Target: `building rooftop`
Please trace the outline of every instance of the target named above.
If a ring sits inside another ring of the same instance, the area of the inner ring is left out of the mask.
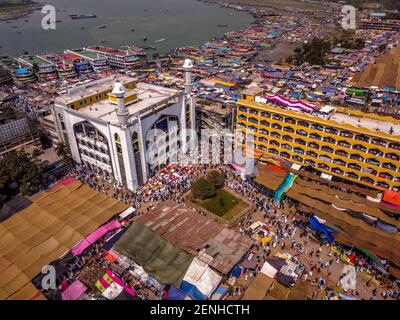
[[[35,64],[39,66],[39,67],[46,66],[50,65],[50,63],[45,60],[40,58],[36,56],[28,55],[24,56],[20,56],[19,59],[20,60],[29,64],[32,66]]]
[[[126,50],[120,50],[112,48],[106,47],[97,46],[95,47],[87,47],[88,50],[91,50],[106,54],[111,54],[117,56],[125,56],[135,54]]]
[[[67,104],[75,102],[85,97],[97,94],[109,90],[111,91],[113,84],[118,80],[124,84],[124,85],[130,82],[135,81],[135,79],[124,75],[120,75],[116,76],[112,76],[98,80],[94,81],[87,81],[89,82],[74,87],[70,87],[67,93],[60,96],[56,98],[56,103],[63,104],[67,105]]]
[[[137,87],[134,89],[126,89],[125,97],[126,97],[136,92],[138,100],[136,102],[126,106],[126,108],[131,116],[145,111],[149,107],[151,107],[161,103],[166,100],[176,97],[179,92],[178,90],[142,83],[137,83]],[[109,103],[108,98],[104,100],[84,107],[78,111],[92,118],[96,118],[108,122],[117,122],[117,106]],[[100,84],[96,85],[93,83],[91,87],[81,89],[83,90],[75,89],[77,91],[60,97],[56,99],[56,104],[60,105],[60,103],[65,105],[81,98],[82,95],[87,96],[108,90],[111,91],[112,87],[117,79],[117,77],[112,76],[108,78],[100,80]],[[124,84],[134,81],[135,79],[124,75],[118,77],[118,80]]]
[[[84,49],[74,49],[73,52],[83,56],[86,58],[91,59],[89,60],[105,59],[105,57],[93,52],[88,51]]]
[[[381,131],[390,134],[391,130],[393,130],[392,135],[400,135],[400,123],[396,123],[387,121],[380,120],[369,118],[359,117],[343,113],[336,112],[332,115],[330,119],[342,124],[348,124],[356,127],[369,129],[369,130],[378,132]]]
[[[392,136],[400,136],[400,121],[389,117],[380,117],[374,114],[368,115],[370,114],[363,113],[359,116],[356,114],[351,114],[351,108],[349,112],[341,110],[332,111],[328,119],[324,115],[318,114],[322,109],[317,109],[312,112],[306,112],[299,110],[294,111],[285,106],[281,106],[277,103],[274,102],[260,103],[249,102],[241,99],[239,104],[253,106],[264,106],[273,109],[277,109],[279,113],[288,113],[292,116],[297,116],[306,118],[316,122],[320,122],[325,125],[333,125],[332,121],[337,122],[339,126],[342,125],[348,125],[354,128],[350,129],[357,132],[359,128],[361,133],[365,133],[365,129],[369,130],[371,134],[375,133],[379,136],[379,131]]]
[[[132,90],[127,90],[125,96],[127,96],[136,91],[138,98],[137,102],[130,105],[126,106],[129,115],[132,115],[140,113],[144,111],[149,107],[153,106],[176,95],[178,92],[177,90],[167,89],[160,87],[143,83],[138,83],[136,89]],[[107,122],[113,122],[117,121],[117,116],[116,112],[118,108],[116,105],[111,105],[107,99],[89,106],[85,107],[79,110],[81,112],[91,117],[97,118]]]

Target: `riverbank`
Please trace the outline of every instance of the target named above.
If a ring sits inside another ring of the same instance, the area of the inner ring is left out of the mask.
[[[35,3],[27,4],[23,4],[19,5],[11,6],[0,7],[0,22],[3,21],[11,21],[29,17],[32,14],[36,11],[41,9],[44,5],[39,3],[33,2]]]
[[[307,34],[317,37],[331,37],[337,33],[332,17],[337,14],[334,7],[327,7],[320,4],[306,2],[293,0],[250,0],[246,1],[240,0],[205,0],[202,2],[218,4],[223,7],[246,12],[252,15],[257,21],[270,20],[276,16],[285,16],[289,18],[297,18],[310,22],[305,24],[311,24],[308,28]],[[307,38],[293,34],[289,35],[287,34],[282,37],[271,46],[267,48],[258,51],[257,55],[250,61],[254,63],[271,64],[277,62],[284,61],[293,53],[294,49],[302,45]]]

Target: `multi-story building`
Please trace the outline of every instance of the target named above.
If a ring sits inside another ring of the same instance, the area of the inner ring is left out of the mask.
[[[0,86],[7,85],[12,83],[12,79],[10,74],[8,70],[3,66],[0,63]]]
[[[19,112],[15,111],[15,116],[9,117],[4,116],[6,115],[0,115],[0,156],[4,155],[11,151],[18,150],[28,145],[40,146],[40,141],[36,123],[31,119],[22,115]]]
[[[365,20],[361,20],[358,24],[358,28],[361,29],[365,29],[370,30],[368,29],[377,30],[400,31],[400,22],[397,20],[390,20],[372,19],[363,19]]]
[[[148,161],[148,150],[153,149],[155,145],[151,129],[158,129],[167,132],[173,128],[177,128],[180,135],[180,141],[186,141],[186,128],[194,126],[194,105],[190,94],[191,88],[191,79],[190,74],[192,65],[188,62],[185,66],[186,78],[186,88],[185,92],[142,83],[136,83],[135,79],[125,76],[112,76],[70,90],[56,99],[53,109],[53,113],[59,137],[69,145],[73,159],[108,177],[112,177],[127,187],[132,190],[146,182],[150,174],[162,165],[171,161],[176,154],[172,154],[172,150],[177,150],[170,148],[175,139],[171,139],[157,148],[155,156],[157,160]]]
[[[128,50],[120,50],[107,47],[96,46],[94,47],[90,47],[84,48],[84,50],[98,54],[106,57],[109,64],[110,65],[117,68],[127,69],[138,68],[141,64],[140,58],[138,57],[136,53]]]
[[[263,96],[261,92],[254,95],[245,92],[237,103],[236,138],[239,144],[245,143],[245,134],[253,133],[254,137],[253,141],[255,149],[262,154],[274,155],[294,163],[313,166],[322,172],[341,177],[351,182],[383,190],[390,189],[400,191],[400,121],[396,119],[387,117],[381,117],[375,114],[367,114],[357,110],[327,106],[320,107],[301,101],[290,101],[280,96]]]

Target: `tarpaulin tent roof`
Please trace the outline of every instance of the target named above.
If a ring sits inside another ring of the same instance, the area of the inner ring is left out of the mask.
[[[100,227],[93,232],[87,236],[78,244],[71,249],[72,252],[74,256],[80,255],[86,249],[108,232],[110,231],[121,227],[121,224],[116,218],[108,223]]]
[[[200,250],[207,246],[206,253],[215,258],[208,264],[218,271],[227,274],[251,246],[251,241],[235,231],[229,229],[207,216],[203,216],[192,209],[185,207],[178,203],[168,200],[141,216],[136,218],[136,222],[144,224],[153,231],[167,240],[191,253],[195,254]]]
[[[272,278],[276,275],[277,271],[275,268],[266,261],[265,262],[263,266],[260,271],[262,273]]]
[[[274,282],[274,279],[262,273],[258,273],[256,277],[253,279],[242,298],[242,300],[263,300],[266,295],[268,291]]]
[[[33,203],[28,207],[0,224],[0,273],[0,299],[6,299],[23,289],[37,275],[41,272],[43,266],[47,265],[58,258],[84,237],[113,216],[124,210],[128,206],[101,193],[97,192],[81,182],[77,181],[66,186],[58,186],[41,193],[31,199]],[[29,299],[34,296],[28,298],[25,294],[24,298]]]
[[[134,223],[122,237],[117,242],[114,246],[113,250],[128,257],[143,267],[144,270],[155,278],[159,282],[165,285],[172,284],[180,288],[180,284],[187,270],[193,259],[193,256],[176,246],[165,240],[143,224],[138,223]]]
[[[76,280],[63,292],[62,293],[62,300],[77,300],[85,291],[86,293],[87,288],[83,283],[78,280]]]
[[[167,300],[184,300],[186,294],[185,293],[185,292],[179,289],[174,286],[171,286],[168,292],[168,296],[164,299]]]
[[[381,261],[377,256],[366,249],[362,248],[356,248],[359,250],[374,261],[377,265],[383,268],[384,268],[384,267]]]
[[[396,192],[391,190],[386,190],[384,194],[383,201],[387,202],[394,205],[400,205],[400,192]]]
[[[32,202],[27,197],[20,195],[5,203],[4,204],[1,209],[0,214],[0,222],[1,222],[7,219],[13,215],[21,211],[29,206]]]
[[[218,286],[222,278],[205,263],[195,257],[189,267],[184,277],[182,282],[181,289],[188,293],[193,299],[202,300],[209,298]],[[194,286],[196,290],[192,290]],[[201,295],[197,294],[197,290]],[[191,294],[193,291],[194,295]]]

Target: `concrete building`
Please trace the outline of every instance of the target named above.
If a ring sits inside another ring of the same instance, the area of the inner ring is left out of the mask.
[[[186,141],[185,137],[187,133],[186,128],[191,128],[194,123],[195,112],[191,94],[191,62],[187,61],[184,66],[186,83],[185,92],[142,83],[136,83],[135,79],[125,76],[113,76],[70,90],[65,94],[56,99],[53,109],[53,113],[59,137],[69,145],[73,159],[79,163],[85,164],[93,170],[115,179],[132,190],[146,182],[150,174],[159,168],[160,163],[148,162],[148,151],[154,147],[154,142],[149,134],[151,129],[157,129],[167,132],[176,125],[181,142]],[[175,140],[171,139],[161,146],[156,145],[157,149],[157,159],[161,159],[164,155],[169,163],[174,156],[170,150]]]
[[[396,119],[363,112],[349,108],[336,108],[327,106],[308,112],[295,108],[305,103],[299,102],[286,107],[281,103],[273,102],[271,98],[267,99],[260,93],[244,92],[238,103],[236,130],[237,143],[243,144],[246,136],[251,132],[254,136],[254,146],[257,152],[261,154],[277,156],[291,162],[314,167],[321,171],[334,176],[338,176],[359,184],[383,190],[391,189],[396,191],[400,190],[400,122]],[[303,106],[305,111],[309,107]],[[284,101],[282,97],[278,101]]]

